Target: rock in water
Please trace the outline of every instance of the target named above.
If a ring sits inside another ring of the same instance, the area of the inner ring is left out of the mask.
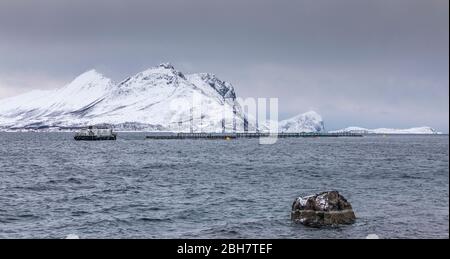
[[[303,224],[307,226],[316,227],[345,224],[351,224],[355,222],[356,217],[351,205],[347,200],[336,191],[330,191],[328,192],[323,192],[315,195],[304,197],[300,197],[295,200],[292,206],[291,218],[294,222]]]

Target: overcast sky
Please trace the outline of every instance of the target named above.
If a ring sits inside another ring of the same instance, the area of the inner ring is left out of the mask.
[[[285,118],[313,109],[324,117],[326,129],[334,129],[348,126],[379,127],[408,127],[428,125],[448,133],[449,123],[449,0],[222,0],[154,0],[150,1],[86,0],[67,1],[59,0],[0,0],[0,99],[35,89],[45,89],[61,87],[82,72],[94,68],[116,81],[162,62],[170,62],[178,69],[186,73],[211,72],[234,85],[240,97],[278,97],[280,102],[280,117]]]

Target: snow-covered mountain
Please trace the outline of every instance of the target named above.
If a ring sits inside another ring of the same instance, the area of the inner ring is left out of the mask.
[[[280,121],[279,124],[279,131],[282,132],[323,132],[325,131],[324,127],[324,123],[322,117],[317,113],[313,111],[308,111],[310,112],[303,113],[286,120]]]
[[[221,80],[213,74],[203,73],[185,75],[169,64],[162,64],[127,78],[120,83],[116,83],[94,70],[87,71],[62,88],[54,90],[36,90],[17,96],[0,100],[0,130],[47,130],[70,129],[85,127],[91,125],[111,125],[115,130],[136,131],[213,132],[231,131],[235,128],[239,131],[243,131],[246,124],[248,131],[256,131],[256,122],[253,126],[250,121],[237,100],[234,88],[230,83]],[[321,116],[314,111],[309,111],[278,123],[280,132],[325,132],[324,123]],[[356,127],[350,127],[332,132],[351,132],[383,134],[437,134],[440,133],[429,127],[423,127],[407,129],[368,129]],[[261,122],[259,131],[267,131],[268,127]]]
[[[197,74],[185,75],[169,64],[162,64],[132,76],[117,84],[94,70],[89,71],[79,76],[69,84],[57,90],[35,91],[7,99],[0,100],[0,129],[28,129],[71,128],[84,127],[90,125],[108,124],[119,130],[172,131],[192,131],[222,132],[224,122],[226,130],[233,129],[234,123],[238,129],[242,128],[246,119],[239,104],[236,100],[236,96],[233,86],[229,83],[221,80],[212,74]],[[234,119],[222,120],[224,114],[230,115],[235,113]],[[249,130],[255,130],[254,125],[248,125]]]
[[[400,129],[384,128],[370,129],[359,127],[348,127],[343,129],[332,131],[329,132],[332,133],[352,133],[373,134],[441,134],[443,133],[437,131],[433,128],[424,126],[425,127],[418,127],[406,129]]]

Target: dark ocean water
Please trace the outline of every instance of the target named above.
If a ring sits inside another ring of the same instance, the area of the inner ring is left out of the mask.
[[[119,133],[118,141],[88,142],[75,142],[70,133],[0,133],[0,238],[63,238],[72,233],[84,238],[364,238],[369,234],[376,234],[383,238],[449,238],[449,136],[399,136],[351,138],[280,139],[276,145],[259,145],[257,140],[144,140],[145,134],[131,133]],[[351,202],[358,218],[355,225],[317,229],[294,224],[290,220],[291,205],[296,196],[312,194],[325,190],[338,190]]]

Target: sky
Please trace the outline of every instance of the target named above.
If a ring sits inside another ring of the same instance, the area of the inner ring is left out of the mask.
[[[312,109],[322,115],[327,130],[350,126],[404,128],[427,125],[447,133],[449,132],[449,0],[443,0],[189,0],[120,1],[116,0],[0,0],[0,100],[35,89],[50,89],[62,87],[78,75],[92,68],[117,81],[163,62],[170,62],[183,73],[210,72],[233,84],[239,97],[279,97],[279,117],[283,119]]]

